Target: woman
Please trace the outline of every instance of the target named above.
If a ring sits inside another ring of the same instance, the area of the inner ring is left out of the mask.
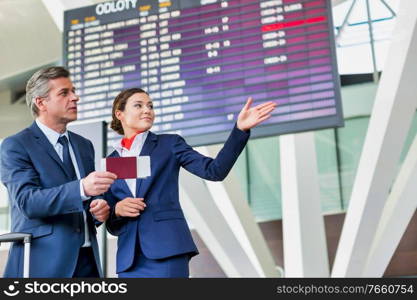
[[[178,192],[178,182],[179,168],[183,167],[192,173],[207,180],[220,181],[226,177],[248,140],[250,129],[267,119],[276,106],[272,101],[250,108],[253,99],[249,98],[239,115],[236,124],[224,146],[215,159],[204,156],[192,149],[179,135],[171,134],[157,135],[149,131],[153,124],[155,116],[151,99],[146,92],[138,88],[133,88],[121,92],[116,98],[113,104],[111,128],[125,137],[114,144],[115,151],[111,152],[110,157],[127,156],[151,156],[151,176],[145,179],[117,179],[105,196],[111,207],[111,214],[106,224],[109,232],[118,236],[117,265],[116,271],[119,277],[189,277],[188,263],[190,258],[198,253],[180,206]]]

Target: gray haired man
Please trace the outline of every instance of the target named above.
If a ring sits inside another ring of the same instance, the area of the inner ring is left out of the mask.
[[[1,149],[1,180],[8,189],[11,211],[12,231],[31,233],[33,237],[30,264],[30,277],[102,277],[97,243],[95,226],[106,220],[109,214],[109,208],[106,201],[97,197],[106,191],[117,177],[114,173],[94,171],[94,149],[90,141],[66,129],[68,123],[77,119],[77,105],[79,98],[71,81],[69,72],[64,67],[50,67],[37,71],[26,84],[27,102],[35,119],[31,126],[4,140]],[[21,243],[14,243],[11,247],[5,272],[5,277],[22,277],[23,246]]]

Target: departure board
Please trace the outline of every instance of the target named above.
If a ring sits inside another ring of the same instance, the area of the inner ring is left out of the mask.
[[[256,104],[271,100],[277,102],[278,106],[269,120],[252,130],[251,137],[259,137],[342,126],[343,122],[340,95],[340,85],[336,62],[330,0],[271,0],[267,1],[241,0],[220,1],[212,0],[118,0],[67,11],[64,16],[64,63],[69,69],[81,100],[79,104],[79,120],[110,120],[113,100],[120,91],[128,88],[139,87],[147,91],[154,103],[156,118],[152,131],[159,133],[179,133],[193,146],[224,142],[237,119],[238,114],[249,96],[253,97]],[[109,128],[108,137],[110,141],[120,137]]]

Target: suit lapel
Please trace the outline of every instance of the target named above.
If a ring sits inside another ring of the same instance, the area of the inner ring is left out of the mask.
[[[149,132],[143,147],[141,151],[140,156],[151,156],[152,153],[157,144],[157,135],[151,132]],[[147,191],[151,182],[152,174],[148,178],[142,179],[137,179],[136,190],[136,197],[141,198],[143,198]]]
[[[60,166],[62,170],[66,175],[68,177],[69,175],[61,160],[56,151],[45,135],[43,133],[36,124],[36,122],[33,122],[31,126],[29,128],[33,133],[34,136],[37,142],[42,148],[46,150],[47,154]]]

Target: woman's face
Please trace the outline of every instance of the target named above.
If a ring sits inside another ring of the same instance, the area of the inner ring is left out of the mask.
[[[128,98],[124,111],[116,111],[116,117],[121,121],[123,128],[125,132],[133,130],[136,132],[138,131],[143,132],[149,130],[152,126],[154,121],[155,115],[152,102],[148,95],[144,93],[136,93]]]

